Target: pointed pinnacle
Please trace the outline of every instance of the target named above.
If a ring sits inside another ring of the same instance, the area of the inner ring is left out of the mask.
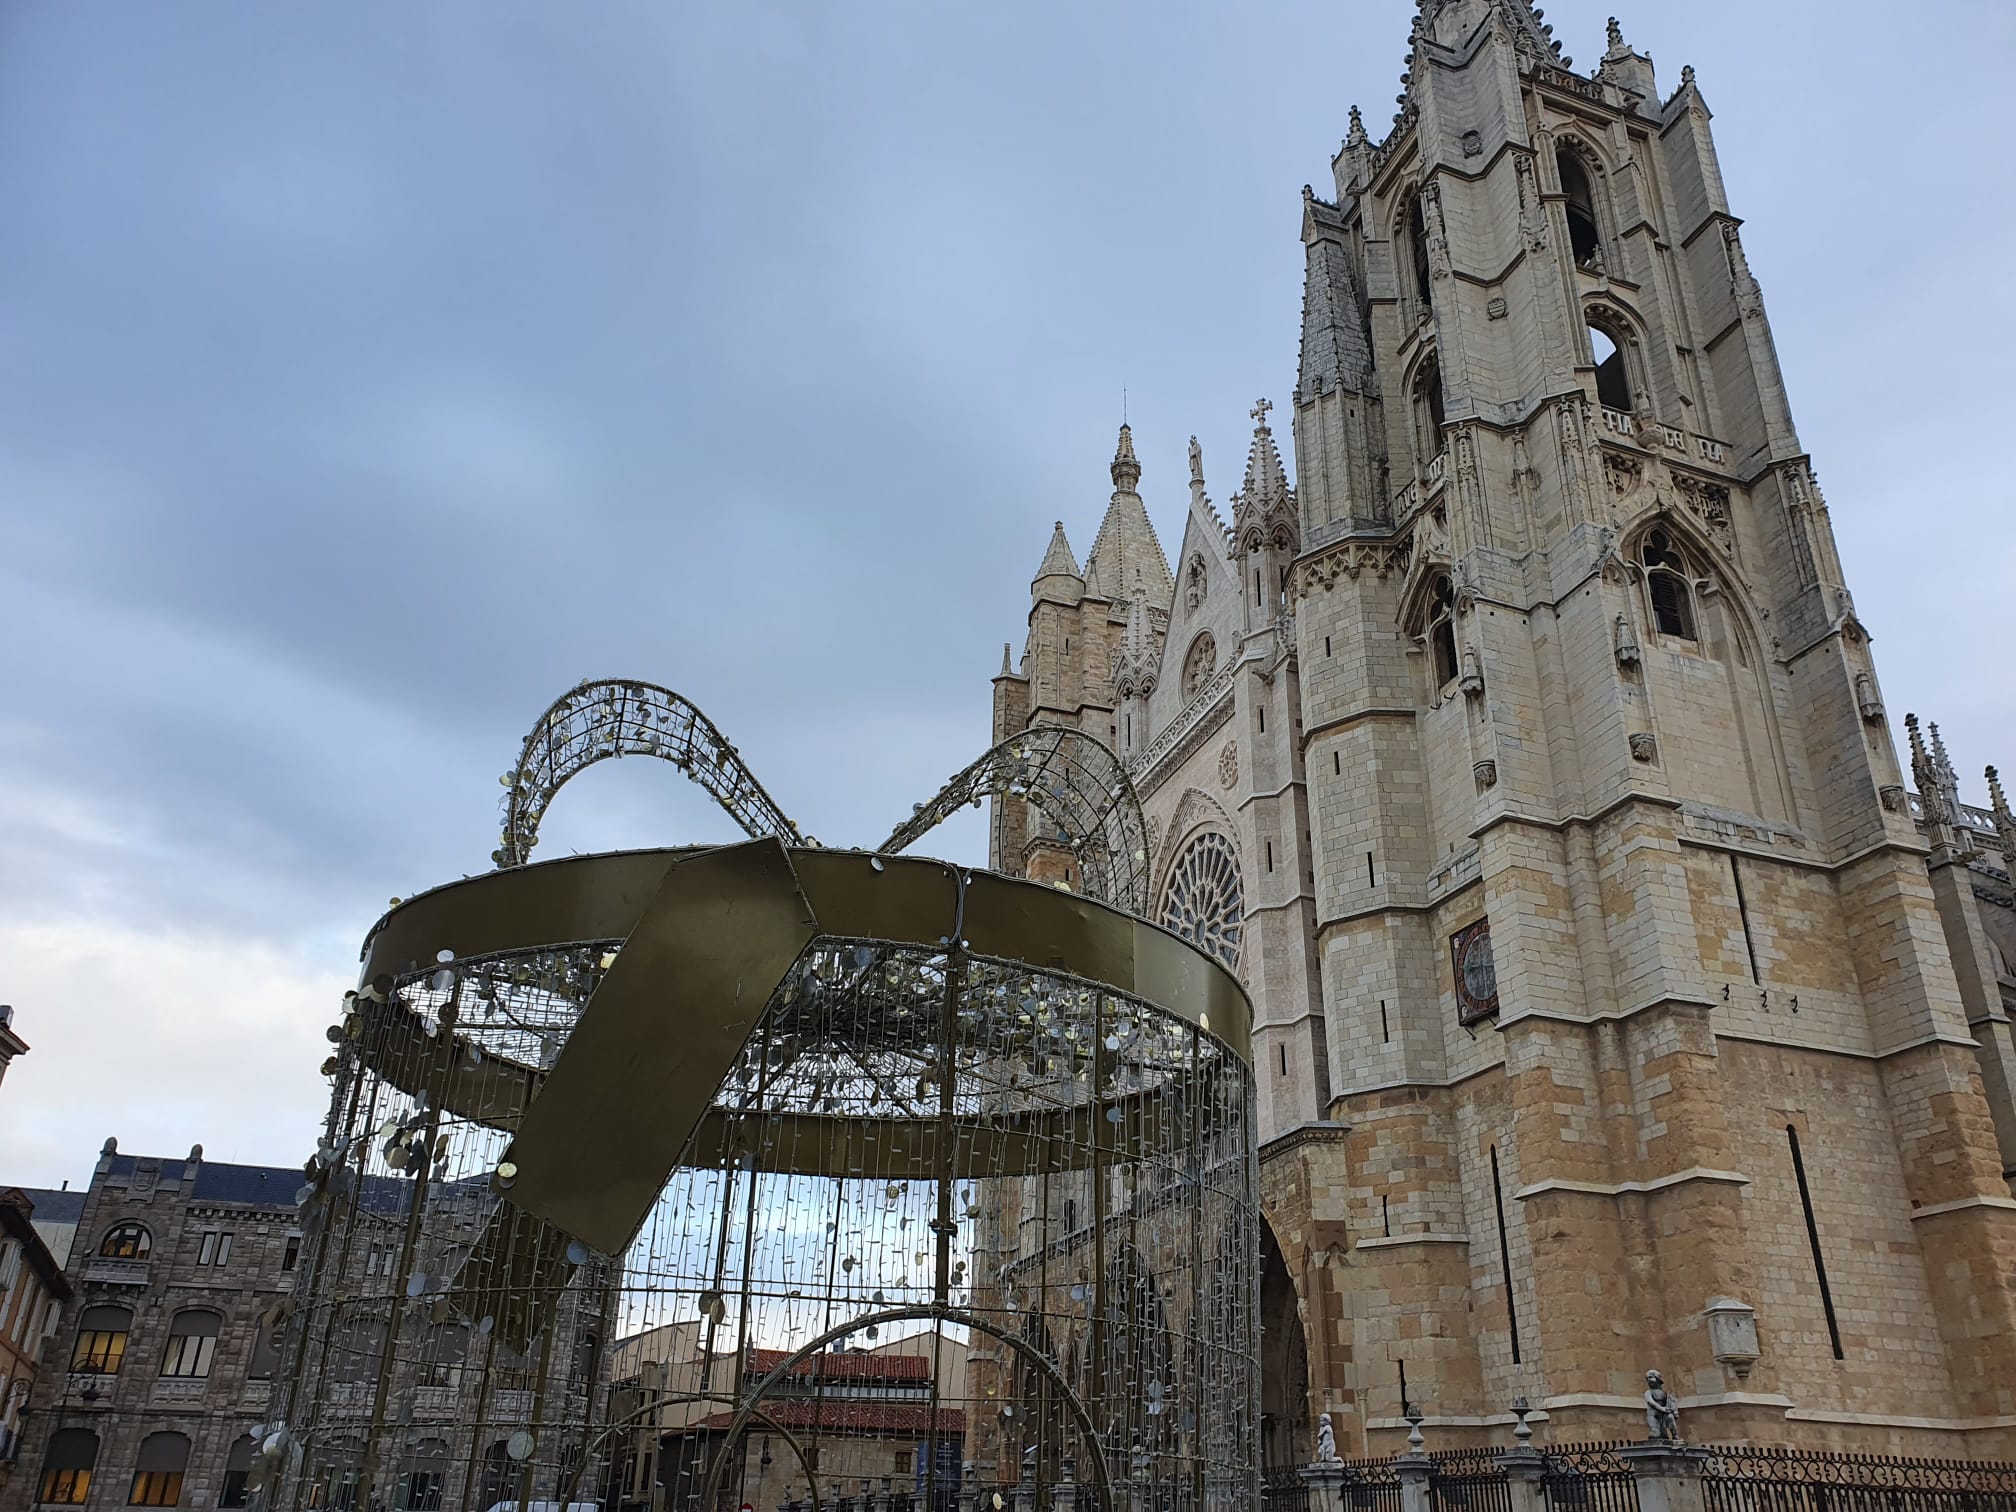
[[[2011,817],[2004,792],[2000,783],[1998,769],[1990,764],[1985,770],[1991,801],[1991,807],[1999,819],[2007,819]]]
[[[1141,468],[1134,452],[1129,425],[1123,423],[1120,428],[1116,451],[1111,468],[1111,474],[1116,490],[1130,492],[1134,491],[1141,475]]]

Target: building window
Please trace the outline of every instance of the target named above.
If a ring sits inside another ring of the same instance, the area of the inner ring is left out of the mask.
[[[1664,529],[1654,529],[1648,535],[1641,554],[1654,623],[1660,634],[1693,641],[1698,639],[1689,565]]]
[[[1459,1022],[1467,1026],[1496,1014],[1500,1008],[1488,919],[1478,921],[1457,932],[1450,940]]]
[[[97,1435],[83,1428],[64,1428],[53,1433],[45,1460],[38,1498],[41,1503],[73,1505],[81,1504],[87,1499],[98,1447]]]
[[[201,1238],[197,1263],[201,1266],[221,1266],[229,1263],[234,1237],[232,1232],[206,1231]]]
[[[400,1496],[395,1488],[395,1505],[406,1508],[408,1512],[437,1512],[442,1505],[450,1449],[446,1441],[439,1438],[421,1439],[407,1454],[400,1471],[404,1494]]]
[[[1445,404],[1438,360],[1432,356],[1424,365],[1414,387],[1417,452],[1423,464],[1442,454],[1444,447]]]
[[[1578,267],[1601,270],[1601,239],[1590,178],[1578,155],[1572,149],[1564,148],[1557,152],[1557,169],[1564,194],[1572,255]]]
[[[336,1335],[328,1368],[333,1379],[339,1382],[358,1383],[377,1379],[386,1338],[385,1320],[366,1316],[353,1316],[344,1322]]]
[[[297,1268],[301,1250],[302,1235],[291,1234],[286,1237],[281,1266],[282,1271],[292,1271]]]
[[[163,1507],[179,1505],[190,1447],[190,1440],[180,1433],[162,1432],[149,1435],[141,1443],[128,1505]]]
[[[213,1362],[217,1338],[221,1330],[222,1316],[214,1311],[193,1309],[176,1313],[171,1323],[169,1340],[163,1358],[160,1374],[164,1377],[191,1379],[207,1379]]]
[[[263,1379],[272,1377],[280,1367],[277,1339],[278,1324],[269,1316],[261,1319],[255,1337],[247,1372],[249,1379]]]
[[[1623,350],[1610,334],[1600,327],[1593,324],[1587,327],[1595,369],[1595,380],[1599,402],[1610,410],[1629,413],[1634,410],[1634,399]]]
[[[70,1367],[72,1371],[111,1375],[117,1373],[123,1360],[132,1318],[131,1310],[118,1306],[98,1305],[84,1309],[81,1315],[78,1336]]]
[[[1427,635],[1432,661],[1435,686],[1439,692],[1458,678],[1459,664],[1453,627],[1453,584],[1447,574],[1437,576],[1431,586]]]
[[[1407,239],[1416,294],[1424,311],[1432,307],[1432,280],[1425,225],[1418,193],[1410,203],[1407,218]]]
[[[1172,872],[1161,915],[1161,925],[1232,966],[1238,962],[1243,926],[1243,892],[1236,858],[1229,841],[1222,834],[1206,833],[1193,842],[1182,855]]]
[[[453,1388],[459,1385],[462,1367],[467,1353],[468,1330],[466,1325],[455,1323],[434,1324],[429,1330],[420,1372],[421,1383],[429,1386]]]
[[[144,1260],[151,1253],[151,1235],[145,1227],[136,1223],[125,1223],[117,1226],[107,1233],[100,1245],[99,1255],[106,1258]]]
[[[225,1509],[246,1507],[249,1500],[249,1474],[255,1447],[251,1435],[242,1435],[232,1443],[228,1455],[217,1506]]]

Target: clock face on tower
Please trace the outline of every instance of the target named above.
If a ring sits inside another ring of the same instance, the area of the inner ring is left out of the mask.
[[[1459,1022],[1466,1025],[1494,1015],[1499,1007],[1495,968],[1488,919],[1475,922],[1452,936],[1451,944]]]

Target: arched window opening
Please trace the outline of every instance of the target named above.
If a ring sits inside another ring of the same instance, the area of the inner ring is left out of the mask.
[[[245,1507],[249,1501],[249,1477],[255,1446],[252,1436],[242,1435],[234,1441],[229,1450],[217,1505],[224,1509]]]
[[[385,1321],[376,1317],[352,1316],[342,1325],[331,1346],[328,1369],[333,1380],[340,1383],[361,1383],[377,1380],[387,1332]]]
[[[1417,435],[1417,454],[1424,465],[1444,451],[1445,407],[1438,360],[1431,357],[1424,365],[1415,385],[1415,411]]]
[[[1416,293],[1424,310],[1432,307],[1432,280],[1425,228],[1419,195],[1410,202],[1407,220],[1407,238],[1412,264]]]
[[[1172,872],[1161,914],[1161,925],[1219,958],[1229,966],[1237,965],[1243,929],[1243,892],[1236,856],[1225,836],[1207,832],[1189,845]]]
[[[141,1443],[128,1505],[160,1507],[173,1507],[180,1503],[191,1441],[180,1433],[161,1432],[148,1435]]]
[[[52,1434],[39,1489],[38,1501],[47,1504],[75,1505],[84,1503],[89,1493],[98,1445],[96,1434],[84,1428],[63,1428]]]
[[[1433,662],[1436,688],[1443,688],[1457,679],[1459,666],[1453,627],[1453,585],[1447,575],[1439,575],[1431,585],[1428,636]]]
[[[1572,255],[1578,267],[1601,267],[1601,241],[1592,188],[1588,174],[1577,154],[1568,148],[1557,151],[1557,169],[1566,200],[1566,209]]]
[[[117,1373],[123,1360],[132,1318],[131,1310],[119,1306],[98,1305],[83,1309],[80,1319],[78,1335],[70,1366],[71,1371],[111,1375]]]
[[[308,1504],[320,1512],[353,1512],[357,1505],[357,1490],[361,1475],[365,1444],[361,1438],[339,1437],[316,1449],[315,1468]]]
[[[499,1440],[489,1445],[484,1452],[476,1506],[487,1509],[495,1506],[505,1499],[511,1487],[513,1463],[509,1458],[507,1441]]]
[[[1608,409],[1629,413],[1634,409],[1632,390],[1622,350],[1605,330],[1590,324],[1588,331],[1595,367],[1595,379],[1599,402]]]
[[[1660,634],[1693,641],[1698,639],[1689,566],[1665,530],[1655,529],[1648,535],[1641,555],[1655,627]]]
[[[442,1505],[447,1476],[450,1448],[445,1439],[425,1437],[408,1450],[400,1469],[399,1481],[395,1488],[395,1505],[409,1512],[438,1512]]]
[[[115,1227],[106,1234],[99,1248],[99,1255],[106,1258],[144,1260],[151,1253],[151,1235],[145,1227],[137,1223],[124,1223]]]
[[[439,1323],[429,1327],[420,1372],[421,1385],[450,1388],[458,1387],[467,1353],[469,1331],[467,1325],[459,1323]]]
[[[176,1314],[171,1322],[169,1339],[163,1358],[160,1373],[163,1377],[205,1379],[210,1374],[222,1321],[221,1314],[207,1310],[184,1310]]]

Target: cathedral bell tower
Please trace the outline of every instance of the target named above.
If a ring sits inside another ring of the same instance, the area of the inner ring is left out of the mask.
[[[1397,1447],[1408,1398],[1436,1417],[1475,1424],[1520,1394],[1552,1413],[1554,1438],[1609,1437],[1631,1427],[1646,1368],[1658,1366],[1687,1407],[1690,1438],[1782,1437],[1785,1420],[1918,1423],[2002,1448],[2016,1414],[2016,1216],[1991,1110],[2014,1105],[2005,1061],[1976,1054],[1861,623],[1846,587],[1819,485],[1791,418],[1759,287],[1721,183],[1706,103],[1689,68],[1669,94],[1614,21],[1596,67],[1578,72],[1526,0],[1423,0],[1410,40],[1398,115],[1376,141],[1353,108],[1329,198],[1304,189],[1305,304],[1294,422],[1299,540],[1286,584],[1299,670],[1331,1121],[1349,1132],[1267,1179],[1304,1209],[1272,1215],[1310,1325],[1311,1400],[1330,1409],[1346,1450]]]

